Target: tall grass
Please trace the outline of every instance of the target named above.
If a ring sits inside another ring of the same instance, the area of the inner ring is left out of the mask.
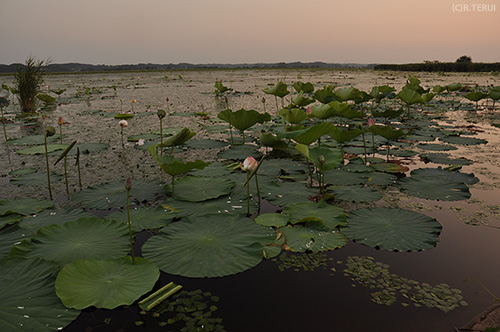
[[[32,113],[36,112],[36,97],[40,90],[40,88],[43,83],[44,68],[49,62],[49,60],[45,61],[41,60],[37,60],[31,56],[27,58],[27,59],[24,65],[20,67],[15,75],[15,86],[18,94],[18,98],[22,112]]]

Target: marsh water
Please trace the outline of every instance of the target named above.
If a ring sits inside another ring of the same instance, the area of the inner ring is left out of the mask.
[[[250,270],[230,276],[215,278],[188,278],[162,273],[157,288],[171,281],[183,286],[186,291],[200,289],[219,298],[213,316],[221,318],[224,330],[232,331],[451,331],[464,325],[492,304],[495,296],[500,298],[500,135],[498,110],[482,103],[479,110],[462,98],[463,105],[457,110],[443,113],[437,121],[448,128],[466,128],[488,143],[480,145],[459,145],[457,150],[448,152],[453,157],[464,157],[475,162],[462,167],[461,172],[474,174],[481,181],[470,186],[471,198],[463,201],[439,201],[392,194],[388,188],[383,202],[419,212],[436,219],[443,227],[437,246],[429,250],[408,253],[379,250],[351,241],[343,248],[318,254],[311,254],[311,261],[320,260],[324,263],[310,272],[299,265],[283,267],[284,261],[280,257],[264,261]],[[62,116],[65,141],[92,142],[110,144],[108,149],[82,155],[82,179],[84,188],[118,180],[147,178],[169,182],[170,178],[161,171],[149,154],[132,140],[121,147],[119,122],[112,116],[122,111],[135,114],[124,131],[127,137],[158,130],[157,109],[169,109],[171,114],[164,121],[164,127],[187,127],[197,132],[196,138],[228,139],[228,133],[208,130],[217,114],[228,106],[234,110],[242,108],[263,111],[262,97],[266,98],[266,111],[276,115],[275,99],[263,93],[263,89],[281,81],[291,85],[294,81],[312,82],[316,88],[332,83],[340,87],[350,85],[368,92],[375,85],[389,85],[399,89],[406,83],[408,73],[376,72],[368,70],[231,70],[53,75],[45,77],[50,89],[67,89],[58,99],[58,105],[41,111],[44,116],[7,125],[7,135],[12,138],[44,133],[46,126],[53,125],[58,131],[57,120]],[[373,290],[343,273],[349,257],[373,257],[374,261],[388,265],[391,274],[432,285],[447,284],[454,289],[459,289],[467,304],[446,313],[436,308],[416,307],[402,297],[390,305],[378,304],[372,301]],[[170,331],[180,328],[158,325],[162,318],[142,314],[136,305],[114,310],[87,309],[63,331]],[[48,194],[45,186],[14,185],[12,171],[23,169],[45,170],[44,155],[21,155],[15,152],[21,147],[2,143],[0,147],[1,158],[0,201],[26,197],[48,199]],[[471,86],[500,86],[500,78],[492,74],[416,74],[424,87],[458,82]],[[188,149],[176,151],[176,155],[188,160],[201,159],[208,161],[218,161],[217,149]],[[79,206],[66,197],[64,179],[54,183],[55,205],[62,208]],[[439,166],[432,163],[425,163],[417,156],[399,158],[410,169]],[[234,89],[226,99],[214,96],[214,83],[221,79],[225,85]],[[136,253],[140,253],[140,246],[152,233],[144,231],[137,235]],[[76,173],[70,174],[71,194],[79,191]],[[14,102],[7,110],[7,117],[12,117],[17,110]],[[282,252],[289,260],[305,254]],[[11,85],[12,78],[4,75],[0,81]],[[54,167],[56,173],[62,174],[62,164]],[[93,211],[101,217],[112,211]],[[196,112],[208,114],[197,117]]]

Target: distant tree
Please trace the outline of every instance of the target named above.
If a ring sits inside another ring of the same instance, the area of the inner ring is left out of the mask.
[[[470,56],[464,55],[460,57],[456,60],[456,63],[472,63],[472,58]]]

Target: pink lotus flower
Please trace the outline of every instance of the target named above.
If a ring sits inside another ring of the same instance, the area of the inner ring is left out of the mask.
[[[145,139],[141,139],[143,138],[139,139],[137,143],[135,143],[139,146],[143,146],[145,143]]]
[[[310,107],[308,107],[306,108],[306,112],[309,116],[312,112],[312,111]]]
[[[119,120],[119,125],[122,127],[126,127],[128,126],[128,122],[125,120],[121,120],[120,122]]]
[[[368,127],[370,127],[374,125],[375,125],[375,123],[373,119],[371,118],[369,118],[368,121]]]
[[[63,125],[64,121],[63,123],[63,118],[61,117],[59,117],[58,122],[59,125]]]
[[[242,164],[240,164],[241,169],[248,172],[252,172],[257,168],[258,162],[252,157],[250,156],[246,158]]]

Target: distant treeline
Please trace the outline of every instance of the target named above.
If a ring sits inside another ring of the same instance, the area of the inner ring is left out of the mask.
[[[85,72],[127,71],[167,70],[205,69],[259,68],[373,68],[373,64],[369,65],[363,64],[344,64],[317,62],[301,63],[303,62],[292,62],[288,63],[282,62],[277,63],[266,63],[244,64],[192,64],[188,63],[170,64],[154,64],[150,63],[144,64],[106,65],[97,65],[76,63],[50,64],[44,70],[49,73]],[[14,73],[18,71],[19,66],[24,66],[20,62],[8,65],[4,65],[0,64],[0,73]]]
[[[452,62],[425,62],[423,63],[399,64],[383,64],[375,65],[373,69],[378,70],[410,71],[444,72],[500,72],[500,62],[492,63]]]

